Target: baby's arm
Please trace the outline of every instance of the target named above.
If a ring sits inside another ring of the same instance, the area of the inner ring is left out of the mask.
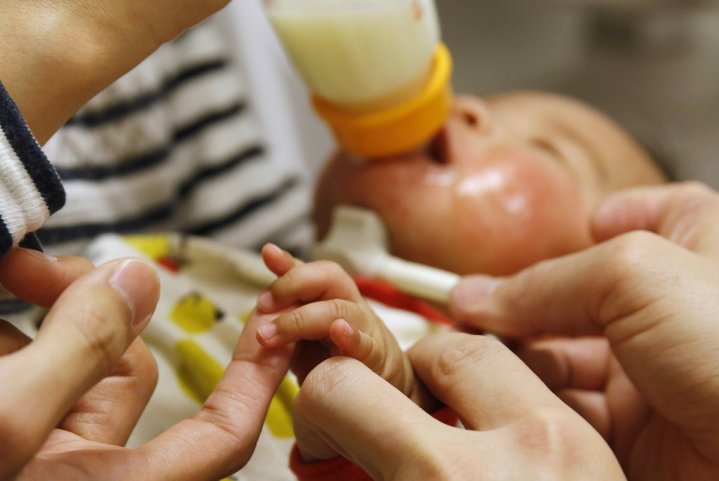
[[[268,349],[299,341],[316,341],[300,343],[293,368],[301,383],[312,368],[330,356],[337,355],[352,357],[362,362],[406,395],[419,403],[422,392],[416,381],[408,358],[384,323],[374,312],[360,293],[351,277],[336,263],[325,261],[303,263],[274,245],[266,245],[261,253],[268,268],[278,275],[278,279],[258,297],[258,309],[268,314],[293,305],[297,307],[278,316],[272,324],[263,325],[258,331],[257,336],[260,343]]]

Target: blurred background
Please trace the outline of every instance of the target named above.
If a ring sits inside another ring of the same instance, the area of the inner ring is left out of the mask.
[[[570,95],[586,101],[607,113],[633,133],[663,162],[678,179],[698,179],[719,189],[719,2],[694,0],[435,0],[441,20],[443,37],[453,54],[455,66],[454,83],[456,91],[482,95],[514,89],[538,89]],[[265,17],[260,0],[244,0],[233,4],[221,14],[228,35],[241,45],[238,60],[245,64],[250,87],[256,99],[256,109],[268,132],[272,152],[280,159],[306,163],[308,175],[314,176],[334,146],[329,132],[316,118],[309,105],[307,93],[281,49]]]

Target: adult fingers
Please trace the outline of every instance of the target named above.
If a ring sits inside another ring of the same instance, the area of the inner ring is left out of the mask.
[[[654,408],[698,439],[709,434],[719,434],[719,428],[708,426],[705,420],[719,416],[719,376],[718,372],[719,332],[714,321],[719,311],[719,289],[717,268],[691,252],[651,233],[637,232],[623,235],[578,254],[544,262],[500,282],[489,295],[473,297],[472,293],[481,290],[459,285],[454,294],[455,312],[474,325],[505,335],[528,336],[544,333],[567,335],[605,334],[617,359],[636,386]]]
[[[82,277],[66,289],[49,312],[43,326],[34,342],[17,352],[0,359],[0,384],[7,387],[0,400],[0,413],[13,413],[3,420],[0,436],[0,456],[3,460],[2,474],[22,466],[41,446],[50,430],[54,428],[80,396],[112,370],[131,341],[145,325],[157,302],[159,287],[155,271],[143,262],[132,260],[120,260],[103,266]]]
[[[331,458],[338,453],[359,465],[374,479],[402,479],[394,473],[411,465],[415,466],[430,462],[438,453],[432,446],[438,439],[436,430],[439,423],[430,417],[399,391],[358,361],[343,357],[333,357],[322,363],[308,375],[295,401],[294,418],[296,436],[307,460]]]
[[[0,357],[17,351],[29,344],[32,340],[10,323],[4,320],[0,320]]]
[[[645,422],[649,411],[647,404],[614,357],[606,340],[599,338],[583,339],[551,339],[532,342],[520,349],[518,355],[562,400],[590,423],[605,439],[610,440],[615,452],[622,457],[627,454],[630,447],[630,440],[636,439],[636,435]]]
[[[593,216],[592,223],[593,234],[599,242],[633,230],[647,230],[658,234],[693,251],[719,260],[719,194],[702,184],[694,182],[633,189],[615,194],[602,203]]]
[[[503,335],[529,337],[540,334],[575,335],[606,334],[614,353],[630,376],[647,395],[664,395],[686,383],[712,379],[712,373],[695,367],[706,365],[705,360],[690,368],[686,361],[702,356],[707,360],[716,358],[715,348],[719,340],[719,334],[713,321],[719,308],[715,301],[719,296],[716,269],[692,253],[650,233],[638,232],[624,235],[577,254],[541,263],[503,281],[488,295],[474,297],[471,282],[455,290],[455,308],[461,317],[472,324]],[[677,376],[676,383],[668,382],[668,376]]]
[[[131,460],[138,472],[142,472],[145,479],[181,481],[211,480],[223,478],[237,471],[248,461],[261,431],[270,401],[287,371],[292,355],[292,350],[287,348],[263,349],[257,341],[255,333],[259,324],[271,322],[274,316],[253,313],[241,335],[232,359],[222,379],[208,398],[199,413],[192,418],[185,420],[133,452]],[[147,458],[154,461],[150,464],[146,463]]]
[[[76,403],[63,421],[60,427],[85,439],[105,444],[124,445],[129,437],[152,394],[157,381],[157,367],[154,357],[141,338],[136,338],[119,361],[114,371],[96,385]]]
[[[555,397],[555,408],[533,404],[518,421],[501,428],[482,432],[453,428],[433,419],[408,399],[359,362],[348,358],[334,357],[324,362],[310,373],[296,399],[294,414],[296,436],[304,459],[309,462],[333,457],[338,453],[358,465],[374,479],[392,480],[441,479],[476,480],[502,477],[516,479],[586,479],[579,473],[589,473],[598,479],[622,479],[618,465],[608,448],[590,427]],[[467,401],[482,406],[493,391]],[[504,366],[496,366],[495,377],[500,378],[504,375]]]
[[[563,389],[556,393],[559,398],[581,416],[605,439],[609,439],[611,435],[612,422],[610,409],[608,409],[606,396],[603,392],[574,389]]]
[[[476,430],[488,430],[501,427],[526,415],[529,410],[556,407],[561,404],[555,395],[502,343],[490,337],[457,333],[439,333],[425,338],[410,349],[409,355],[416,374],[434,395],[458,414],[467,427]]]
[[[617,463],[608,448],[590,427],[556,398],[552,410],[541,403],[532,404],[521,419],[501,429],[479,432],[447,426],[432,418],[362,364],[349,358],[335,357],[326,361],[311,372],[296,398],[294,414],[296,435],[304,460],[329,459],[338,453],[363,468],[373,479],[394,480],[398,481],[424,479],[488,480],[500,477],[508,479],[588,479],[587,472],[598,479],[623,479]],[[494,390],[466,402],[483,405]],[[495,378],[504,376],[504,365],[496,365]]]
[[[525,343],[516,353],[539,378],[568,405],[581,415],[606,439],[611,439],[613,447],[621,446],[623,439],[630,439],[644,420],[647,412],[647,407],[615,359],[608,342],[604,337],[571,339],[563,338],[542,339]]]
[[[80,277],[93,269],[92,263],[80,257],[54,257],[30,249],[16,248],[0,259],[0,283],[20,298],[26,301],[46,307],[50,307],[64,290],[73,282]]]
[[[524,343],[521,347],[515,350],[518,357],[553,391],[569,388],[587,390],[602,390],[605,386],[608,379],[612,354],[608,341],[602,337],[571,338],[545,338]]]
[[[645,427],[651,413],[650,409],[625,376],[612,381],[605,391],[597,391],[574,389],[562,389],[556,393],[561,400],[586,420],[612,447],[619,459],[627,459],[635,445],[637,438]]]
[[[469,276],[461,280],[453,291],[450,306],[455,317],[461,322],[507,336],[527,337],[542,334],[553,334],[569,336],[601,334],[616,321],[627,318],[637,319],[631,315],[666,299],[689,294],[686,290],[677,291],[677,276],[691,278],[696,274],[690,269],[697,266],[697,258],[687,251],[655,235],[644,232],[633,232],[575,254],[542,262],[508,278],[501,279],[484,276]],[[676,265],[684,267],[677,273]],[[677,309],[669,307],[669,313]]]

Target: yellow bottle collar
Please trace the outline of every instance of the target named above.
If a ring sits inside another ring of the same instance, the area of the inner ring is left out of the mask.
[[[397,106],[364,114],[353,113],[329,103],[318,97],[311,98],[316,111],[329,125],[342,149],[365,158],[378,158],[396,155],[411,151],[420,147],[439,131],[448,116],[451,107],[452,93],[450,80],[452,67],[451,55],[446,45],[440,43],[435,51],[430,77],[422,91],[415,97]]]

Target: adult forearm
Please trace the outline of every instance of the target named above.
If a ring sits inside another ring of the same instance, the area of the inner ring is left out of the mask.
[[[159,0],[151,2],[135,0],[70,0],[59,2],[40,0],[7,0],[0,3],[0,77],[38,140],[41,144],[91,97],[142,60],[162,44],[223,6],[227,1],[181,1]]]

